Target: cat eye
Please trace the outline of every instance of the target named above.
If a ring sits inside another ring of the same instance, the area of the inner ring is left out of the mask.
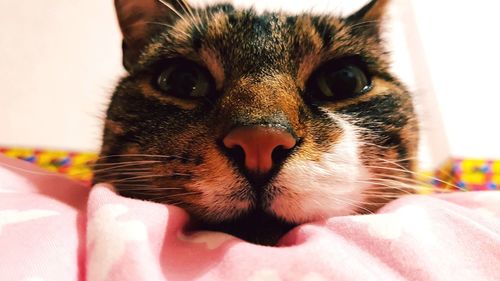
[[[328,63],[317,71],[313,78],[314,96],[319,99],[331,101],[337,101],[355,97],[368,92],[371,88],[371,82],[366,73],[360,65],[361,64],[348,60],[343,61],[336,61]]]
[[[165,93],[165,94],[175,96],[181,98],[195,99],[204,97],[208,95],[212,92],[212,81],[210,76],[207,71],[194,63],[187,61],[173,61],[166,64],[156,76],[154,83],[157,89]]]

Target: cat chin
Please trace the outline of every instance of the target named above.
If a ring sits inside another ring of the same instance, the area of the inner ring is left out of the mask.
[[[276,245],[281,237],[282,237],[297,225],[289,222],[261,209],[253,209],[248,212],[228,220],[215,223],[213,222],[196,221],[193,225],[192,230],[204,230],[224,232],[235,236],[249,242],[262,245]]]

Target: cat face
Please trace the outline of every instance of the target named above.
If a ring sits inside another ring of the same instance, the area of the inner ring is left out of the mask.
[[[111,182],[122,195],[176,205],[185,209],[206,228],[226,231],[251,241],[269,244],[294,225],[334,216],[371,212],[405,192],[411,179],[417,140],[417,128],[410,95],[397,79],[389,72],[387,58],[379,33],[381,17],[387,1],[373,1],[347,19],[328,15],[269,13],[258,14],[252,10],[238,10],[229,5],[219,5],[201,9],[192,9],[183,2],[116,0],[116,5],[121,28],[124,34],[124,64],[128,71],[115,90],[107,112],[101,155],[95,174],[94,182]]]

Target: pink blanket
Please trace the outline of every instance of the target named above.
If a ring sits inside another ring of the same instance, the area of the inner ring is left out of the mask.
[[[187,214],[179,208],[120,197],[105,185],[98,185],[91,190],[68,179],[44,172],[26,163],[0,156],[0,280],[248,280],[292,280],[309,281],[334,280],[500,280],[500,191],[476,192],[429,196],[407,196],[391,203],[373,215],[337,217],[296,227],[281,240],[279,247],[267,247],[250,244],[223,233],[207,232],[187,233],[183,230],[189,220]]]

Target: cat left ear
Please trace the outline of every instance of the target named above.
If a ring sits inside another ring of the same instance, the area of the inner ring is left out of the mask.
[[[365,22],[369,22],[378,23],[384,16],[388,6],[390,0],[372,0],[359,10],[347,18],[347,21]]]
[[[161,23],[169,24],[179,17],[179,13],[185,9],[186,2],[183,0],[114,0],[115,7],[120,28],[123,35],[123,41],[122,45],[123,51],[123,64],[128,71],[137,60],[143,48],[148,42],[148,34],[152,28],[151,24],[156,21],[160,21],[158,18],[161,17]]]

